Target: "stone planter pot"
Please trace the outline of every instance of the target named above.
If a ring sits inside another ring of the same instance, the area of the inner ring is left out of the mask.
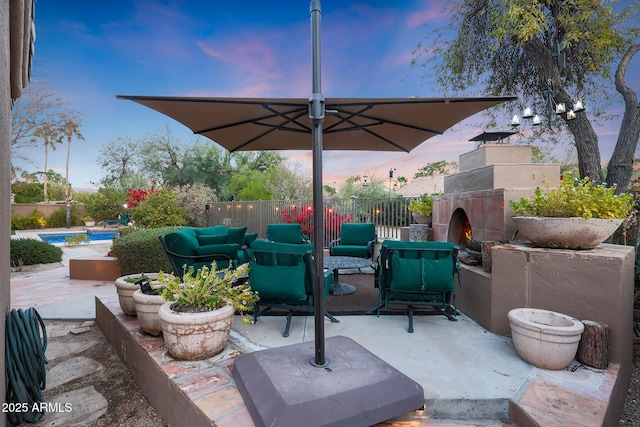
[[[432,222],[432,216],[426,216],[412,211],[412,215],[417,224],[425,224],[430,225]]]
[[[566,368],[575,357],[584,327],[583,323],[572,317],[551,311],[532,308],[517,308],[508,312],[513,342],[517,352],[522,359],[528,363],[539,368],[553,370],[561,370]]]
[[[600,244],[615,232],[622,222],[622,219],[581,218],[532,217],[512,217],[519,233],[537,246],[544,247],[570,249],[592,249]]]
[[[127,279],[132,278],[139,278],[141,274],[133,274],[131,275],[121,276],[115,280],[115,284],[121,309],[127,315],[132,316],[136,316],[135,303],[133,299],[133,293],[141,287],[133,283],[127,282]],[[151,279],[157,279],[158,273],[145,273],[145,275]]]
[[[85,221],[84,223],[86,227],[94,227],[95,225],[95,221]]]
[[[170,308],[175,302],[166,302],[160,308],[158,313],[161,320],[162,330],[166,348],[174,358],[182,360],[200,360],[214,356],[223,350],[228,340],[235,310],[232,305],[227,305],[219,309],[205,312],[192,313],[176,312]]]
[[[133,293],[133,299],[135,304],[135,308],[140,326],[143,332],[155,336],[159,335],[162,331],[161,321],[158,313],[159,309],[166,301],[162,295],[151,295],[145,294],[139,289]]]

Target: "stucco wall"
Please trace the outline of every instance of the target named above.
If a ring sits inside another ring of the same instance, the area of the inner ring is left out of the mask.
[[[10,306],[10,266],[8,258],[10,238],[10,160],[10,128],[11,124],[10,115],[11,104],[9,74],[9,0],[0,0],[0,131],[0,171],[1,175],[0,184],[0,251],[3,255],[0,260],[0,394],[2,403],[6,401],[6,381],[5,336],[6,314]],[[0,427],[6,427],[6,413],[0,413]]]

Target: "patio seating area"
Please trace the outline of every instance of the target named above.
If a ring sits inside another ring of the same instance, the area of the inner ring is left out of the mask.
[[[406,333],[406,317],[402,315],[337,316],[341,323],[325,322],[327,337],[340,336],[349,337],[423,386],[425,393],[425,409],[406,414],[383,424],[401,426],[410,422],[417,426],[447,425],[452,426],[504,426],[508,418],[520,426],[547,425],[600,425],[605,418],[617,375],[617,365],[611,364],[607,370],[596,370],[574,363],[565,371],[548,371],[534,368],[521,360],[515,352],[511,339],[489,332],[462,313],[454,323],[441,316],[415,316],[415,334]],[[282,337],[283,318],[279,316],[263,316],[256,324],[248,326],[235,319],[230,343],[220,355],[201,362],[177,362],[167,355],[162,339],[141,333],[137,318],[124,315],[119,306],[115,288],[111,283],[68,279],[69,253],[95,252],[96,246],[65,249],[64,267],[12,280],[12,307],[35,307],[46,319],[95,318],[103,332],[151,402],[169,424],[210,425],[212,421],[218,426],[249,426],[254,425],[235,386],[231,369],[234,358],[245,352],[305,342],[313,348],[313,316],[297,316],[292,324],[289,338]],[[340,280],[362,286],[373,286],[373,274],[342,274]],[[329,296],[330,300],[362,297],[363,293],[357,292],[347,296]],[[327,358],[334,357],[328,347]]]

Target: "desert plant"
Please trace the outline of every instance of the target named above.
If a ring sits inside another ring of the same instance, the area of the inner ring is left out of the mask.
[[[106,219],[115,218],[123,212],[123,206],[126,196],[126,190],[111,188],[100,188],[97,192],[85,194],[79,197],[84,203],[87,210],[87,214],[95,218]]]
[[[433,208],[433,200],[431,194],[425,193],[418,198],[410,201],[408,209],[412,212],[425,216],[431,216]]]
[[[216,200],[216,194],[212,189],[201,183],[196,183],[188,185],[182,186],[177,196],[176,203],[179,206],[183,207],[188,226],[189,225],[195,227],[203,227],[207,226],[207,218],[204,212],[206,204]]]
[[[633,196],[627,193],[615,194],[615,187],[607,187],[603,185],[597,185],[587,178],[578,179],[569,172],[564,172],[557,189],[550,189],[547,181],[547,188],[544,192],[541,188],[537,187],[532,198],[522,198],[516,201],[510,201],[509,203],[517,216],[558,217],[575,217],[592,218],[621,219],[626,217],[633,207]]]
[[[41,240],[26,238],[15,238],[10,240],[10,260],[12,265],[29,265],[62,262],[62,249]]]
[[[11,221],[12,225],[12,229],[19,230],[36,229],[40,229],[45,228],[47,224],[47,220],[45,216],[35,208],[32,212],[29,216],[12,215]]]
[[[157,277],[161,287],[161,294],[166,300],[176,302],[170,309],[177,311],[207,311],[217,309],[229,304],[233,305],[235,309],[241,312],[251,310],[259,298],[257,292],[251,290],[249,284],[239,284],[238,280],[249,272],[249,263],[241,264],[236,269],[228,268],[217,270],[215,261],[210,267],[204,266],[195,273],[193,265],[189,267],[181,278],[171,274],[167,275],[161,272]],[[252,323],[248,317],[243,316],[243,323]]]
[[[144,272],[172,271],[172,267],[159,240],[159,236],[175,231],[181,227],[162,227],[151,229],[142,229],[123,236],[113,242],[112,251],[117,260],[123,275],[138,274]]]

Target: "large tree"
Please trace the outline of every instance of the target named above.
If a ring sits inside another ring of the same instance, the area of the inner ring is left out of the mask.
[[[28,86],[25,94],[16,101],[11,111],[12,116],[11,137],[11,154],[12,158],[11,169],[11,180],[16,178],[15,160],[28,161],[28,156],[24,150],[36,147],[38,135],[42,135],[44,131],[52,130],[60,125],[60,114],[64,106],[64,99],[57,94],[45,83],[36,81]]]
[[[460,0],[452,6],[453,15],[448,28],[437,30],[415,52],[414,65],[435,65],[435,77],[444,88],[456,92],[478,89],[492,95],[519,94],[521,105],[545,104],[551,94],[555,103],[565,103],[570,108],[574,100],[585,99],[590,109],[577,112],[575,119],[570,119],[567,114],[557,116],[550,114],[548,118],[551,129],[547,129],[547,135],[557,135],[559,125],[572,135],[577,152],[580,175],[589,177],[598,183],[603,181],[598,139],[591,123],[592,119],[603,112],[607,98],[606,83],[612,65],[632,43],[637,34],[637,28],[623,27],[630,21],[632,10],[614,14],[609,1],[579,0]]]
[[[74,136],[79,140],[85,140],[79,129],[81,124],[80,115],[75,112],[70,111],[62,114],[62,132],[66,138],[67,142],[67,150],[65,168],[65,181],[66,197],[67,203],[71,198],[71,187],[69,181],[69,167],[71,151],[71,143]]]

